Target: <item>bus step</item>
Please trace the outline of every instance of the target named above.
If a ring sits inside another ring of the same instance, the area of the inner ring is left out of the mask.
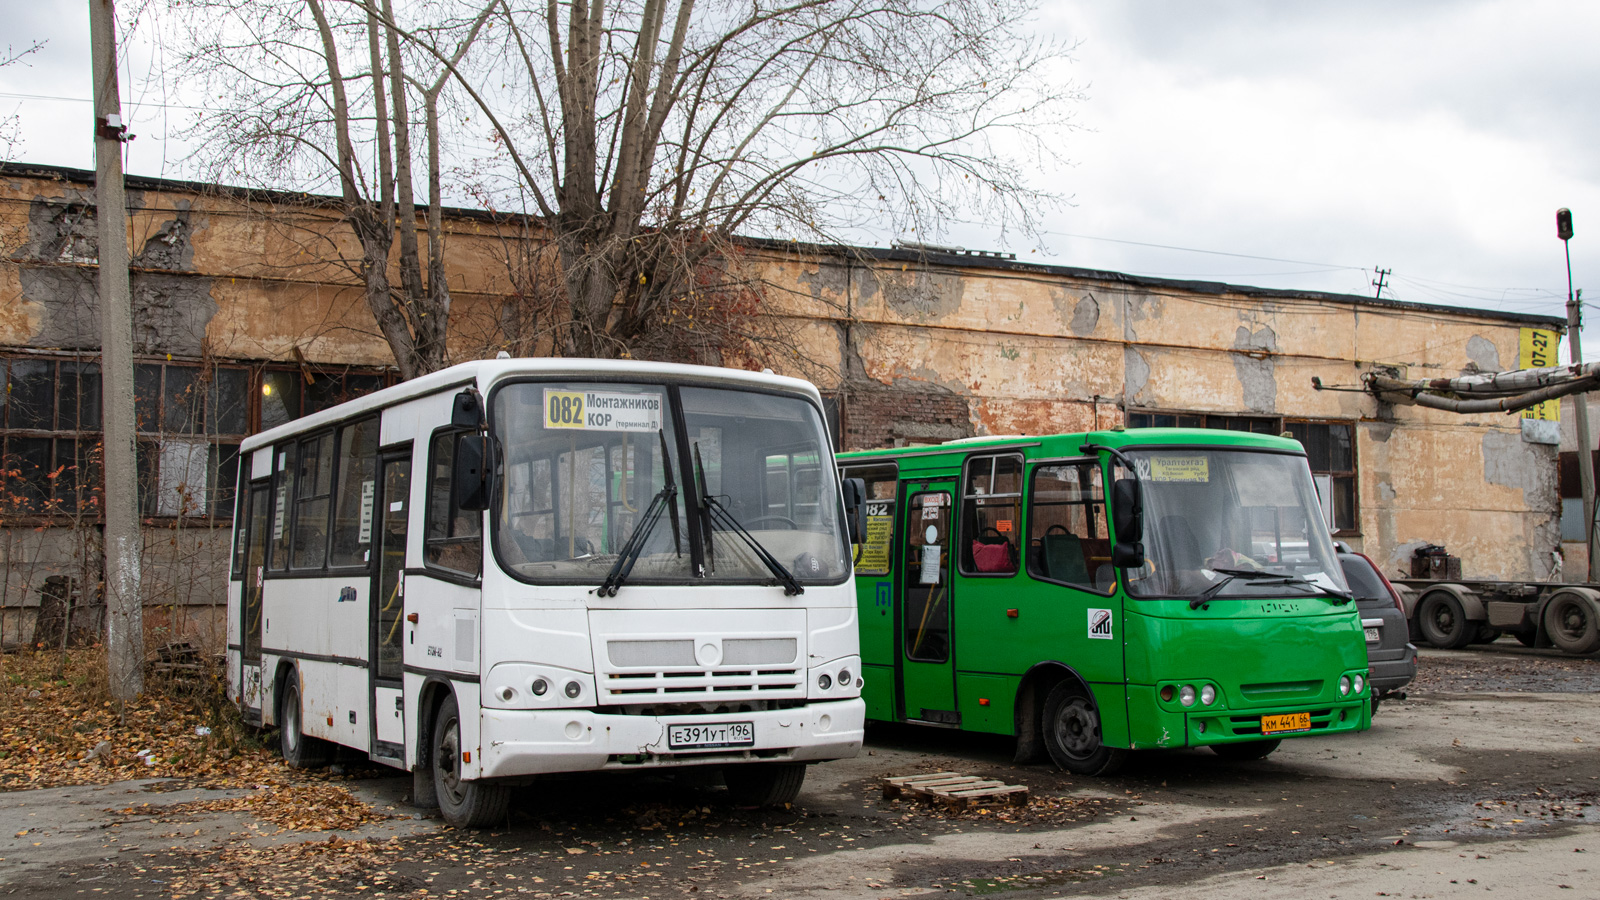
[[[940,803],[951,809],[962,809],[972,805],[982,805],[995,801],[1017,806],[1026,805],[1029,790],[1026,786],[1016,785],[948,772],[938,772],[911,776],[886,777],[881,780],[884,799],[891,800],[904,798],[929,800]]]

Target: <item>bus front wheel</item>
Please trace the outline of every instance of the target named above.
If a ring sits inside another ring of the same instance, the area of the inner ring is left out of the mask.
[[[723,777],[731,800],[736,806],[751,807],[769,807],[790,804],[797,799],[806,776],[806,765],[797,763],[748,763],[723,767]]]
[[[462,779],[460,772],[462,750],[460,716],[457,702],[453,695],[445,698],[435,718],[430,754],[437,797],[441,813],[448,823],[459,828],[480,828],[504,822],[509,807],[510,787],[490,781]]]
[[[1101,721],[1092,700],[1076,685],[1070,682],[1061,682],[1050,691],[1045,700],[1042,737],[1050,756],[1057,766],[1074,774],[1094,776],[1115,774],[1126,761],[1127,751],[1109,747],[1103,743]]]
[[[303,731],[303,701],[296,674],[291,671],[286,675],[280,695],[278,717],[280,732],[280,751],[286,763],[292,768],[307,769],[327,766],[332,759],[332,746],[322,739],[306,735]]]

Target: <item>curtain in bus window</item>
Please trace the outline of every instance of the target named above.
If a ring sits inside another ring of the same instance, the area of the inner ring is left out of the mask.
[[[1095,462],[1037,466],[1033,471],[1028,514],[1028,571],[1034,577],[1103,592],[1109,589],[1114,577],[1110,564],[1110,544],[1100,466]]]

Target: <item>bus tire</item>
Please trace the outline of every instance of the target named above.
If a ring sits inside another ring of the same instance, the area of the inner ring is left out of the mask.
[[[331,763],[334,748],[325,740],[307,735],[303,731],[303,701],[296,673],[290,671],[285,677],[279,696],[278,720],[280,728],[280,751],[285,761],[291,768],[308,769],[323,767]]]
[[[1054,686],[1046,697],[1042,725],[1043,742],[1051,758],[1059,768],[1078,775],[1098,776],[1115,774],[1125,763],[1128,751],[1109,747],[1103,743],[1100,717],[1092,699],[1073,681],[1062,681]]]
[[[1281,743],[1281,738],[1255,741],[1210,745],[1216,755],[1230,761],[1251,761],[1263,759],[1277,749]]]
[[[1421,637],[1430,644],[1441,649],[1460,649],[1466,647],[1478,633],[1478,626],[1468,621],[1461,603],[1458,598],[1446,591],[1433,591],[1422,598],[1418,608],[1418,624]]]
[[[807,767],[799,763],[769,763],[735,764],[724,767],[722,774],[732,802],[740,807],[770,807],[791,804],[797,799],[804,781]]]
[[[1600,607],[1588,597],[1574,590],[1558,591],[1546,606],[1543,618],[1545,629],[1551,642],[1565,653],[1577,655],[1588,654],[1600,649]]]
[[[444,698],[435,717],[430,742],[430,752],[435,788],[441,814],[448,823],[458,828],[480,828],[505,822],[509,807],[510,789],[507,785],[488,780],[469,780],[460,778],[461,745],[459,708],[453,694]]]

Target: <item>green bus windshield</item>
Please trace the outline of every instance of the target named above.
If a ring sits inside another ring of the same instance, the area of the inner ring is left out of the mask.
[[[1305,457],[1290,454],[1214,448],[1127,449],[1138,471],[1143,496],[1145,565],[1126,572],[1126,590],[1134,598],[1191,597],[1205,593],[1231,574],[1236,575],[1216,590],[1215,596],[1248,595],[1285,591],[1281,580],[1251,577],[1255,572],[1292,577],[1324,589],[1346,591],[1346,583],[1334,550]]]

